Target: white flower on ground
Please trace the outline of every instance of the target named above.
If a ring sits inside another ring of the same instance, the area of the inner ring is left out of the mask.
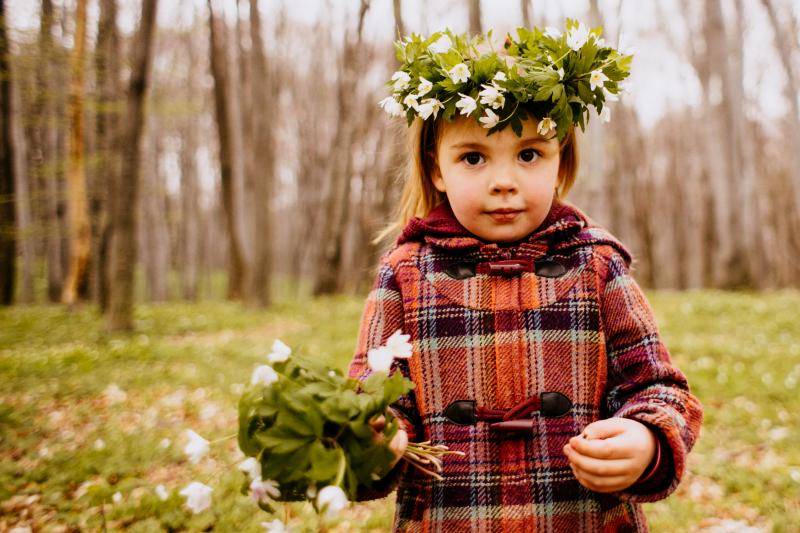
[[[387,340],[385,345],[390,351],[394,358],[399,358],[406,359],[410,357],[412,353],[412,345],[408,342],[410,335],[401,333],[403,332],[399,329],[391,335]]]
[[[418,86],[417,97],[421,97],[423,96],[432,90],[433,86],[432,82],[431,82],[423,77],[420,77],[420,82]]]
[[[611,112],[610,107],[606,106],[604,106],[602,111],[599,115],[599,118],[602,123],[608,123],[610,120],[611,116]]]
[[[379,106],[388,114],[393,117],[400,117],[405,114],[405,110],[401,104],[393,97],[390,96],[385,98],[379,102]],[[277,361],[271,360],[269,362],[275,362]]]
[[[481,104],[488,105],[495,109],[502,108],[505,103],[505,98],[503,95],[503,89],[493,85],[481,85],[485,88],[479,93]]]
[[[454,83],[465,83],[469,79],[470,75],[469,69],[465,63],[459,63],[447,72],[449,76]]]
[[[271,363],[283,362],[287,360],[291,354],[291,348],[277,338],[273,343],[270,354],[267,357],[268,361]],[[391,98],[393,101],[395,100]]]
[[[98,451],[104,450],[106,446],[106,445],[103,439],[96,439],[93,445],[93,448]]]
[[[603,88],[605,81],[609,81],[609,78],[599,69],[595,69],[590,74],[590,87],[593,92],[597,87]]]
[[[452,46],[452,42],[450,38],[446,34],[440,36],[438,40],[428,46],[428,50],[432,53],[445,53],[449,51]]]
[[[437,116],[439,110],[444,108],[444,105],[438,100],[434,98],[429,98],[424,100],[419,105],[416,110],[420,117],[424,120],[428,119],[432,114],[435,120]]]
[[[574,51],[578,51],[587,41],[589,37],[589,32],[587,27],[581,22],[578,27],[572,29],[567,36],[567,45]]]
[[[127,400],[127,393],[119,387],[116,383],[112,383],[104,390],[103,394],[107,402],[112,405],[116,404],[121,403]]]
[[[249,487],[251,496],[256,503],[264,503],[269,504],[273,503],[275,499],[280,497],[280,493],[277,482],[273,480],[262,480],[260,476],[252,481]]]
[[[112,501],[117,504],[121,502],[123,498],[122,494],[118,491],[112,495]]]
[[[47,446],[44,446],[38,450],[38,453],[39,457],[44,458],[48,458],[52,457],[52,453],[51,452]]]
[[[498,71],[493,78],[493,80],[500,81],[507,81],[507,77],[504,71]]]
[[[159,448],[161,449],[165,449],[169,448],[171,444],[171,440],[168,438],[163,438],[159,443]]]
[[[483,126],[483,127],[488,129],[493,127],[499,123],[499,116],[492,111],[492,110],[487,108],[485,111],[485,116],[480,118],[479,117],[479,121]]]
[[[546,117],[541,120],[537,126],[537,132],[542,136],[547,136],[555,129],[556,125],[555,121],[551,117]]]
[[[236,466],[241,471],[247,474],[249,478],[254,480],[261,478],[261,465],[258,460],[252,457],[249,457],[243,461]]]
[[[393,91],[397,92],[401,91],[407,88],[411,79],[409,74],[403,71],[396,71],[392,76],[390,80],[394,82],[393,87]]]
[[[261,522],[261,525],[264,529],[264,533],[289,533],[290,529],[280,520],[276,518],[269,522]]]
[[[251,384],[254,385],[260,384],[264,386],[270,386],[278,380],[278,375],[272,367],[268,365],[260,365],[255,368],[251,377]]]
[[[331,517],[346,507],[348,503],[347,497],[344,492],[339,486],[329,485],[320,490],[317,496],[317,508],[327,516]]]
[[[154,489],[156,494],[160,501],[166,501],[169,497],[169,493],[163,484],[159,484]]]
[[[232,383],[229,388],[230,392],[235,395],[241,395],[244,391],[245,386],[241,383]]]
[[[202,483],[196,482],[192,482],[178,493],[185,497],[187,501],[185,505],[195,514],[200,513],[209,508],[211,504],[211,496],[213,489]]]
[[[414,94],[409,94],[404,98],[403,103],[406,106],[415,110],[419,107],[418,100],[418,96]]]
[[[187,435],[188,441],[183,450],[192,464],[196,464],[209,452],[209,442],[201,436],[192,430],[186,430],[185,434]]]
[[[545,35],[554,39],[559,39],[562,35],[560,31],[556,28],[551,26],[547,26],[545,29]]]
[[[368,365],[371,370],[375,372],[388,372],[391,367],[393,357],[390,349],[384,346],[380,346],[382,347],[370,349],[367,355]]]
[[[467,95],[461,94],[463,93],[458,93],[461,98],[456,104],[456,107],[460,110],[460,114],[465,116],[469,116],[477,107],[477,103],[475,99]]]
[[[18,526],[8,530],[8,533],[32,533],[32,530],[30,526]]]

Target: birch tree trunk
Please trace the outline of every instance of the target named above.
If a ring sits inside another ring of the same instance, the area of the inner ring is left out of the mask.
[[[68,273],[61,295],[62,303],[72,307],[76,302],[81,284],[85,283],[90,251],[90,232],[84,152],[84,55],[86,36],[86,22],[87,0],[78,0],[76,11],[76,24],[73,50],[71,55],[70,68],[71,74],[69,104],[70,138],[68,164],[68,186],[67,195],[70,238],[70,260]]]
[[[241,226],[240,209],[242,202],[240,195],[243,172],[241,154],[241,133],[233,105],[234,99],[230,92],[229,61],[223,23],[217,21],[210,0],[208,1],[210,36],[210,59],[212,75],[214,79],[214,95],[219,141],[219,151],[222,197],[222,202],[228,234],[229,277],[228,282],[228,299],[240,299],[246,286],[246,266],[243,247],[243,235]]]
[[[531,22],[530,9],[532,0],[520,0],[521,13],[523,26],[527,28],[531,28]]]
[[[402,0],[393,0],[393,14],[395,25],[395,29],[397,33],[396,39],[398,40],[403,38],[405,35],[405,26],[402,14]]]
[[[480,0],[468,0],[469,14],[469,30],[470,34],[475,35],[482,33],[481,6]]]
[[[132,46],[133,59],[131,63],[131,74],[128,90],[124,125],[125,129],[122,153],[123,167],[116,198],[112,198],[109,208],[113,230],[110,243],[110,274],[108,311],[106,316],[108,329],[112,331],[131,330],[133,325],[133,293],[134,271],[137,257],[136,242],[137,214],[135,209],[139,193],[140,147],[145,118],[144,107],[150,73],[157,7],[157,0],[143,0],[141,21]]]
[[[13,304],[16,275],[16,229],[15,176],[13,134],[13,118],[11,100],[12,96],[10,58],[10,49],[6,27],[6,9],[4,0],[0,0],[0,172],[0,305],[7,306]]]
[[[25,136],[19,121],[14,119],[12,127],[12,142],[14,146],[14,176],[16,180],[15,200],[17,204],[16,208],[17,244],[18,251],[21,258],[21,282],[17,300],[21,303],[34,303],[34,291],[35,257],[31,199],[32,183],[27,163],[28,159]],[[11,92],[12,116],[23,116],[22,107],[18,86],[12,85]]]

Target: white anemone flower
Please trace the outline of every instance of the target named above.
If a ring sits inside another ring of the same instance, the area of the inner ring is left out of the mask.
[[[567,36],[567,45],[574,51],[579,51],[587,41],[589,37],[589,29],[581,22],[578,27],[572,29]]]
[[[405,110],[402,105],[393,97],[390,96],[385,98],[379,102],[379,106],[388,114],[393,117],[400,117],[405,114]]]
[[[160,501],[166,501],[169,497],[169,493],[163,484],[159,484],[154,489],[156,494]]]
[[[507,77],[504,71],[498,71],[493,78],[493,80],[502,81],[507,81]]]
[[[407,341],[410,339],[410,335],[402,333],[399,329],[388,338],[385,345],[390,351],[393,357],[396,358],[408,359],[412,354],[412,345]]]
[[[205,484],[198,482],[192,482],[178,493],[185,497],[187,501],[185,505],[195,514],[200,513],[209,508],[211,504],[211,496],[213,489]]]
[[[505,103],[505,98],[503,94],[503,89],[493,85],[481,85],[485,88],[479,93],[481,104],[488,105],[494,109],[502,108]]]
[[[604,106],[602,111],[599,115],[599,118],[602,123],[607,123],[610,121],[611,117],[611,112],[610,107],[606,106]]]
[[[602,70],[597,69],[590,72],[590,87],[593,92],[597,87],[603,88],[605,81],[609,81],[609,78],[604,74]]]
[[[418,86],[418,90],[417,94],[418,98],[423,96],[432,90],[433,86],[432,82],[420,76],[420,82]]]
[[[250,485],[250,495],[256,503],[264,503],[269,504],[273,503],[275,499],[280,497],[280,490],[277,482],[273,480],[262,480],[259,475],[259,478],[253,480]]]
[[[465,116],[469,116],[477,107],[477,103],[475,99],[467,95],[461,94],[463,93],[458,93],[461,98],[456,104],[456,107],[460,110],[460,114]]]
[[[280,340],[276,339],[273,343],[271,348],[271,352],[268,354],[267,358],[270,363],[283,362],[287,360],[291,354],[292,349]]]
[[[615,102],[619,101],[619,96],[616,94],[612,93],[607,89],[603,86],[603,91],[604,97],[606,102]]]
[[[545,29],[545,35],[554,39],[559,39],[562,35],[561,31],[556,28],[551,26],[547,26]]]
[[[118,491],[113,494],[112,499],[113,502],[118,504],[118,503],[122,502],[123,498],[122,494]]]
[[[403,71],[397,71],[391,76],[391,81],[393,81],[393,91],[398,92],[404,90],[408,87],[411,78],[409,74]]]
[[[261,384],[264,386],[270,386],[279,379],[278,375],[272,367],[268,365],[260,365],[255,368],[251,377],[251,384],[254,385]]]
[[[332,517],[347,506],[348,500],[344,492],[340,487],[333,485],[329,485],[320,490],[317,496],[317,508],[327,516]]]
[[[484,117],[479,118],[479,122],[483,125],[484,128],[491,128],[495,126],[499,123],[499,116],[490,109],[486,108]]]
[[[563,80],[565,75],[565,71],[564,71],[563,67],[557,70],[558,75],[560,80]]]
[[[261,525],[264,529],[264,533],[289,533],[290,529],[279,519],[276,518],[271,521],[267,522],[261,522],[260,526]]]
[[[459,63],[449,70],[448,73],[449,76],[454,83],[464,83],[468,80],[470,76],[470,72],[468,66],[464,63]]]
[[[183,450],[192,464],[196,464],[209,452],[209,442],[197,433],[192,430],[186,430],[185,434],[187,435],[188,441]]]
[[[237,469],[247,474],[250,479],[261,479],[261,466],[260,462],[256,459],[252,457],[249,457],[237,465]]]
[[[546,117],[541,120],[537,126],[537,132],[542,136],[547,136],[555,129],[556,125],[555,121],[551,117]]]
[[[448,52],[452,46],[452,42],[450,38],[445,34],[443,34],[433,43],[428,46],[428,50],[432,53],[440,54]]]
[[[385,346],[380,346],[382,347],[374,348],[369,350],[367,356],[368,365],[371,370],[375,372],[383,372],[388,373],[394,358],[393,358],[391,350]]]
[[[418,106],[416,110],[419,115],[423,120],[427,120],[432,114],[435,120],[437,116],[439,110],[444,108],[444,105],[438,100],[434,98],[429,98],[422,101]]]
[[[403,103],[406,107],[416,110],[419,105],[418,100],[418,96],[414,94],[409,94],[404,98]]]

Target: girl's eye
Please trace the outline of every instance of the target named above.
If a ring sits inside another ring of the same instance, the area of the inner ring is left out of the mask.
[[[462,156],[462,160],[466,162],[468,166],[474,166],[479,164],[483,161],[483,157],[480,153],[476,152],[470,152]]]
[[[531,149],[525,149],[520,152],[519,157],[522,161],[527,162],[533,162],[539,155],[535,150]]]

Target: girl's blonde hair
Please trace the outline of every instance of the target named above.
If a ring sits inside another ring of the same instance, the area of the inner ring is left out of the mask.
[[[445,121],[442,119],[424,120],[416,118],[408,129],[407,146],[408,157],[401,200],[394,220],[377,235],[374,242],[382,242],[387,236],[398,234],[413,217],[426,217],[436,207],[446,199],[446,195],[436,189],[433,183],[433,177],[438,149],[438,144]],[[555,192],[558,199],[564,199],[575,181],[579,164],[579,154],[575,128],[571,127],[561,143],[558,176],[558,185]]]

